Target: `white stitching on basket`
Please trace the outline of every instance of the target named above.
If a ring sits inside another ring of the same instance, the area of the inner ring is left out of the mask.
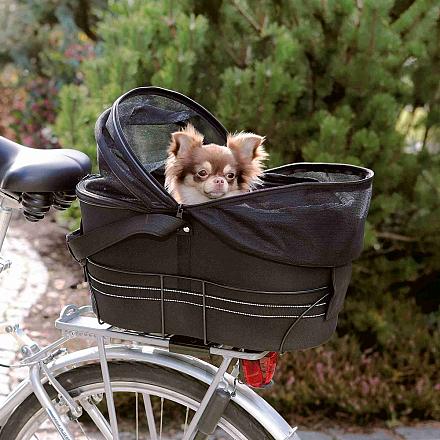
[[[311,304],[299,305],[282,305],[260,304],[249,302],[234,300],[223,298],[216,297],[211,295],[205,295],[205,297],[218,301],[220,301],[243,305],[248,305],[257,307],[272,308],[306,308],[311,306]],[[99,283],[110,287],[121,288],[136,289],[152,291],[160,291],[161,288],[150,287],[134,286],[123,285],[108,283],[95,278],[89,274],[89,278]],[[174,293],[178,293],[195,296],[203,297],[203,294],[193,292],[185,291],[174,289],[170,289],[164,288],[163,290],[167,292]],[[321,306],[327,305],[327,302],[316,304],[316,307]]]
[[[214,286],[219,287],[223,289],[234,290],[249,293],[255,293],[255,291],[248,289],[241,288],[237,288],[225,285],[220,284],[210,281],[205,281],[201,279],[186,277],[181,277],[173,275],[162,274],[146,273],[141,273],[133,272],[133,274],[138,275],[162,277],[171,278],[180,278],[184,280],[188,280],[203,283]],[[295,291],[258,291],[259,293],[266,294],[307,294],[325,290],[329,288],[329,286],[323,286],[311,289]],[[107,271],[111,271],[122,272],[127,274],[127,272],[105,266],[96,263],[89,259],[87,259],[87,263],[91,264],[95,266],[103,269]]]
[[[206,305],[205,308],[223,312],[228,313],[247,316],[251,317],[264,318],[315,318],[320,317],[325,315],[325,313],[318,314],[314,315],[303,315],[305,316],[297,315],[265,315],[251,314],[243,312],[233,311],[221,308]],[[161,298],[134,297],[119,295],[111,294],[100,290],[95,287],[91,286],[94,290],[103,295],[111,297],[118,298],[133,300],[158,301],[161,301]],[[194,303],[187,301],[168,299],[164,299],[165,302],[170,302],[181,303],[198,307],[203,307],[203,305]]]

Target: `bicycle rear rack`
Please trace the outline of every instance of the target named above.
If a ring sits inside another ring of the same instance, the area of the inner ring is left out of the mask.
[[[55,327],[61,331],[63,336],[59,341],[80,337],[89,338],[95,338],[97,342],[107,402],[109,410],[110,428],[106,433],[111,433],[113,439],[118,440],[118,427],[106,355],[105,340],[114,339],[154,347],[160,349],[195,357],[200,357],[208,355],[217,355],[223,358],[222,362],[217,371],[188,428],[183,440],[206,439],[214,430],[235,390],[229,388],[223,377],[234,359],[238,360],[231,374],[237,379],[239,374],[238,359],[258,360],[264,357],[268,352],[253,352],[211,344],[206,345],[202,341],[170,335],[166,336],[147,334],[121,329],[104,323],[100,323],[94,314],[91,306],[78,307],[74,305],[68,305],[62,311],[59,318],[55,323]],[[34,355],[26,359],[29,361]]]
[[[78,307],[74,305],[68,305],[62,311],[59,318],[55,323],[55,327],[60,330],[65,337],[69,338],[80,337],[91,338],[102,337],[108,339],[115,339],[125,341],[133,342],[158,348],[177,353],[193,356],[216,355],[238,359],[257,360],[262,358],[269,352],[255,352],[238,349],[212,344],[206,345],[201,341],[190,338],[177,337],[173,335],[164,336],[152,334],[146,334],[118,328],[105,323],[100,324],[94,314],[91,306]]]

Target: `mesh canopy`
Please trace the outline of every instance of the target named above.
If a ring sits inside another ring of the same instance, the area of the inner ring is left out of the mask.
[[[203,133],[207,142],[223,144],[225,140],[225,132],[222,126],[213,127],[212,123],[206,120],[195,110],[190,109],[187,104],[163,96],[146,94],[130,96],[120,101],[118,113],[120,124],[128,144],[145,169],[150,172],[162,166],[167,158],[167,148],[170,142],[170,133],[177,131],[190,123]]]
[[[231,246],[259,257],[294,265],[335,267],[346,264],[359,256],[362,248],[364,226],[371,196],[373,172],[365,168],[342,164],[299,163],[268,170],[263,174],[261,186],[255,191],[238,196],[183,207],[183,218],[191,222],[199,222]],[[96,125],[96,136],[98,147],[98,159],[101,175],[84,182],[79,197],[93,199],[95,204],[120,206],[137,211],[176,214],[179,206],[163,187],[165,162],[171,134],[190,123],[204,135],[205,142],[225,145],[227,131],[208,111],[190,99],[178,93],[154,87],[145,87],[130,91],[118,99],[111,108],[102,114]]]
[[[278,184],[275,188],[256,191],[233,199],[188,208],[192,216],[204,224],[214,232],[221,230],[227,243],[253,254],[277,261],[304,266],[336,266],[345,264],[358,256],[362,250],[364,225],[371,195],[371,182],[365,181],[367,174],[362,168],[336,164],[321,164],[303,163],[290,165],[268,171],[264,177],[264,185],[269,186],[275,180]]]
[[[226,139],[226,130],[207,110],[187,97],[176,92],[154,87],[144,87],[133,90],[122,96],[113,104],[112,108],[103,113],[97,122],[95,132],[98,148],[98,161],[101,174],[107,178],[106,187],[122,187],[139,201],[144,210],[148,212],[177,211],[177,203],[163,188],[163,170],[172,133],[180,129],[190,123],[205,136],[206,141],[224,145]]]

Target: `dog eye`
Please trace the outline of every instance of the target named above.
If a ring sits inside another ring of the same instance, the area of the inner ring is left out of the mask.
[[[231,172],[232,173],[227,173],[226,176],[228,179],[234,179],[235,175],[235,174]]]
[[[207,171],[202,169],[203,170],[200,170],[197,174],[201,177],[206,177],[208,175]]]

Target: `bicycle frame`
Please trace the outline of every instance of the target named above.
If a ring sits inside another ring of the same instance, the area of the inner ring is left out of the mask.
[[[82,407],[73,400],[56,379],[60,374],[88,363],[100,363],[109,411],[110,424],[99,414],[94,413],[87,406],[87,402],[81,402],[82,406],[89,414],[107,440],[118,440],[118,431],[108,368],[108,361],[133,361],[151,364],[178,371],[210,386],[193,418],[183,440],[206,438],[202,433],[200,437],[198,426],[202,422],[205,410],[218,388],[229,391],[231,400],[250,414],[277,440],[300,440],[296,432],[296,427],[292,428],[266,401],[246,386],[237,382],[238,370],[228,374],[226,370],[234,359],[259,359],[267,353],[248,353],[216,347],[212,347],[204,353],[222,356],[223,360],[219,368],[190,355],[199,353],[191,348],[174,346],[169,338],[147,336],[112,328],[106,324],[99,324],[96,317],[83,316],[92,311],[90,305],[80,308],[71,305],[65,307],[56,323],[63,335],[59,340],[44,348],[38,347],[17,325],[0,325],[0,332],[10,333],[18,342],[24,357],[23,366],[29,366],[29,377],[20,383],[0,407],[0,427],[4,425],[16,407],[34,392],[63,440],[74,440],[62,420],[60,415],[44,388],[44,384],[48,382],[55,388],[73,416],[80,416]],[[18,201],[4,194],[0,206],[0,250],[9,225],[12,209],[19,209]],[[67,354],[59,349],[70,338],[95,338],[98,346]],[[123,340],[131,345],[105,345],[105,341],[113,339]],[[0,272],[11,266],[9,261],[0,259]]]

